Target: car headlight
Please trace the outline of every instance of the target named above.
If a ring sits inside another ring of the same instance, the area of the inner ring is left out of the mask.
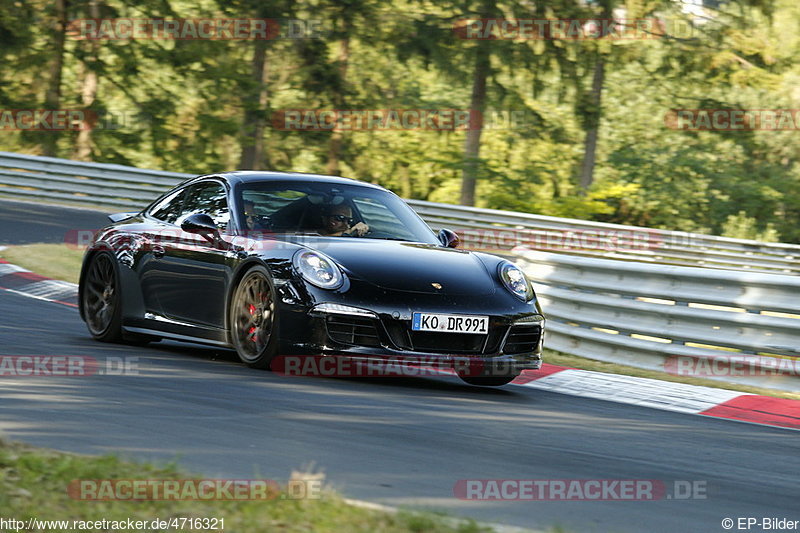
[[[325,289],[334,289],[338,288],[342,285],[344,278],[342,273],[334,261],[322,253],[308,250],[301,250],[296,253],[293,258],[293,265],[303,278],[303,279],[316,286]]]
[[[524,274],[521,269],[509,262],[502,262],[498,268],[499,276],[503,284],[510,292],[523,301],[529,301],[533,296],[533,292]]]

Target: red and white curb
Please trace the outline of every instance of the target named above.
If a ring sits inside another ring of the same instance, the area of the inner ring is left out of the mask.
[[[48,278],[7,262],[0,258],[0,289],[38,299],[74,307],[78,307],[78,284]]]
[[[571,395],[664,410],[740,421],[785,428],[800,429],[800,401],[796,400],[742,393],[737,391],[622,375],[597,372],[545,364],[541,370],[525,372],[512,383],[521,386]]]
[[[783,428],[800,429],[800,401],[745,393],[723,389],[699,386],[652,379],[582,370],[545,364],[542,369],[535,371],[526,371],[512,383],[521,386],[565,394],[676,412],[728,419]],[[69,282],[53,280],[29,271],[0,259],[0,289],[39,299],[73,307],[78,306],[78,285]]]

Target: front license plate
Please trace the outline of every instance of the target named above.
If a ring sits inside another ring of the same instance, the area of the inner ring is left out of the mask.
[[[464,315],[437,314],[425,313],[413,313],[412,320],[412,330],[417,331],[428,331],[461,333],[484,334],[488,333],[488,316]]]

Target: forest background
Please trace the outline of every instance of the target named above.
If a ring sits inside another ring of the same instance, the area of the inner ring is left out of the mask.
[[[800,116],[788,111],[780,128],[694,128],[674,119],[679,110],[800,110],[800,4],[794,0],[711,1],[702,6],[673,0],[497,0],[388,1],[378,0],[195,0],[6,0],[0,3],[0,111],[80,109],[97,118],[78,130],[48,131],[0,126],[0,150],[199,174],[241,168],[339,174],[383,185],[407,198],[771,241],[800,243]],[[118,23],[122,19],[191,21],[269,19],[269,39],[163,38],[155,33],[137,38],[94,38],[87,20]],[[353,116],[432,115],[426,126],[372,123],[368,128],[324,121],[347,110]],[[547,31],[523,35],[522,21],[578,21],[582,21],[577,33]],[[447,115],[456,112],[470,114],[466,125],[448,126]],[[588,20],[614,21],[606,31]]]

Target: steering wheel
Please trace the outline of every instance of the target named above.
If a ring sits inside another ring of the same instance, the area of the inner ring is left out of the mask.
[[[261,231],[272,231],[272,223],[271,219],[269,215],[253,215],[254,230]]]
[[[385,231],[373,231],[371,228],[364,236],[368,236],[372,238],[382,239],[380,238],[389,239],[396,239],[397,236]]]

